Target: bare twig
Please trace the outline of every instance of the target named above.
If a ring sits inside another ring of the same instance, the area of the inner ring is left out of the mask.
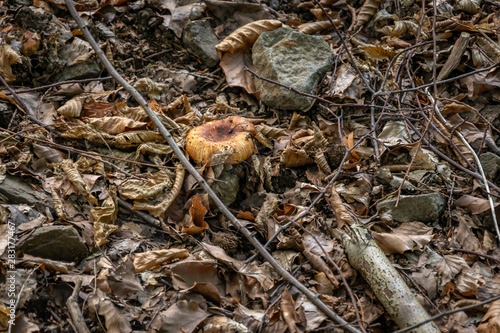
[[[105,76],[107,77],[97,78],[93,78],[77,80],[73,80],[63,81],[43,86],[28,89],[20,91],[15,91],[15,93],[25,93],[37,91],[41,91],[66,84],[85,83],[97,81],[103,81],[107,80],[112,79],[112,76]],[[9,91],[5,94],[7,95],[11,95],[13,93]]]
[[[84,318],[79,306],[78,302],[79,294],[81,287],[82,283],[82,279],[78,277],[75,283],[75,287],[70,297],[67,299],[66,304],[68,308],[68,311],[70,315],[77,332],[80,333],[91,333],[87,326]]]
[[[491,260],[495,262],[500,263],[500,258],[495,257],[490,255],[488,255],[475,251],[464,249],[460,249],[454,248],[453,251],[465,253],[474,255],[487,259]]]
[[[234,216],[213,191],[205,180],[188,160],[171,135],[140,93],[130,85],[127,81],[122,78],[107,59],[104,53],[93,38],[88,29],[78,14],[73,4],[70,0],[64,0],[73,18],[77,23],[87,40],[91,45],[108,71],[134,98],[145,110],[154,124],[165,138],[175,154],[188,171],[208,194],[215,204],[228,219],[249,241],[271,265],[278,273],[286,279],[307,297],[320,310],[331,319],[343,326],[347,330],[351,332],[358,332],[360,331],[347,322],[333,311],[324,303],[319,298],[279,264],[272,256],[253,236],[247,228]]]

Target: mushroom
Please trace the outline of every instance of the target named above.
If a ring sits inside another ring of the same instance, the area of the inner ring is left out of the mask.
[[[185,139],[185,148],[188,153],[196,162],[205,164],[211,161],[213,155],[219,152],[221,149],[230,147],[234,149],[234,153],[229,160],[229,164],[235,164],[247,159],[251,156],[254,150],[254,144],[252,138],[256,133],[255,126],[245,118],[237,116],[232,116],[225,119],[208,122],[203,125],[191,129]]]

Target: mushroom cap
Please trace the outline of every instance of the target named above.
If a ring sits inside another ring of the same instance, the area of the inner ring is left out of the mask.
[[[185,149],[191,157],[196,162],[205,164],[210,161],[213,155],[220,151],[223,147],[228,146],[234,148],[234,153],[227,163],[235,164],[247,159],[251,156],[254,150],[254,145],[252,137],[256,134],[255,126],[245,118],[237,116],[232,116],[225,119],[212,121],[191,129],[185,139]]]

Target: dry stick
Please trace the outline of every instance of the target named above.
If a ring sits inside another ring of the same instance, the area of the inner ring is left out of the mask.
[[[118,204],[129,212],[137,216],[142,219],[149,224],[161,230],[163,229],[161,223],[158,219],[156,219],[150,215],[140,211],[133,209],[133,206],[129,203],[122,199],[117,196],[117,198]]]
[[[486,146],[494,153],[499,156],[500,156],[500,148],[496,146],[496,144],[491,139],[487,138],[486,141]]]
[[[124,174],[129,176],[135,179],[142,180],[147,180],[147,179],[139,177],[135,175],[131,174],[114,164],[108,161],[104,160],[99,157],[101,157],[119,160],[124,162],[137,163],[141,163],[139,162],[130,161],[119,158],[109,156],[95,153],[91,154],[81,150],[72,147],[61,145],[56,143],[41,139],[20,134],[0,127],[0,130],[10,133],[16,136],[20,136],[26,139],[47,144],[47,145],[57,147],[58,149],[67,150],[71,151],[75,153],[86,157],[103,163],[108,165]],[[159,166],[153,165],[154,166],[159,168]]]
[[[368,80],[363,75],[356,62],[351,52],[348,47],[346,42],[333,20],[323,6],[318,0],[314,0],[314,3],[319,6],[319,7],[332,25],[336,33],[345,49],[350,61],[367,88],[370,92],[371,93],[378,97],[376,92],[374,90],[369,84]],[[383,98],[381,98],[384,102]]]
[[[497,220],[495,211],[495,207],[492,196],[490,194],[490,190],[486,176],[483,168],[478,156],[462,134],[457,129],[456,134],[471,153],[473,156],[478,169],[481,175],[488,198],[494,226],[498,237],[498,242],[500,242],[500,231]],[[437,115],[442,123],[445,124],[446,120],[442,115],[439,109],[436,104],[434,99],[431,95],[427,93],[429,98],[433,103],[434,108]]]
[[[431,317],[425,321],[400,330],[398,330],[392,333],[402,333],[407,332],[425,324],[426,324],[442,317],[456,313],[468,310],[488,304],[499,299],[500,299],[500,296],[496,296],[480,303],[474,304],[449,311],[441,313],[432,317]]]
[[[107,80],[112,79],[112,76],[105,76],[107,77],[97,78],[93,78],[77,80],[73,80],[63,81],[55,83],[48,85],[28,89],[20,91],[15,91],[15,93],[23,93],[46,90],[54,87],[66,84],[82,83],[86,83],[96,81],[103,81]],[[5,94],[7,95],[11,95],[13,93],[9,91]]]
[[[460,252],[474,255],[485,258],[485,259],[489,259],[498,263],[500,263],[500,258],[497,258],[493,256],[484,254],[479,252],[470,250],[453,248],[452,251]]]
[[[91,333],[87,326],[85,322],[84,318],[79,306],[78,301],[79,296],[78,295],[81,288],[82,282],[82,278],[77,278],[75,283],[75,287],[70,297],[67,299],[66,304],[70,315],[77,332],[80,333]]]
[[[465,168],[453,160],[436,148],[425,138],[424,137],[424,141],[430,150],[437,154],[439,156],[444,160],[452,165],[456,168],[480,180],[483,180],[482,176],[479,174],[470,170]],[[417,135],[422,136],[422,135],[419,131],[412,123],[408,121],[407,123],[410,127]],[[490,182],[488,182],[489,186],[494,189],[500,192],[500,188],[494,184]]]
[[[333,311],[324,303],[319,298],[317,294],[315,294],[308,289],[278,263],[272,256],[253,236],[222,202],[185,156],[170,133],[165,127],[143,97],[125,80],[120,76],[107,59],[104,53],[97,44],[84,23],[78,14],[73,4],[70,0],[64,0],[73,18],[77,23],[87,40],[91,45],[108,71],[134,98],[143,108],[147,113],[152,121],[167,141],[172,148],[174,153],[189,172],[207,193],[221,211],[228,219],[249,241],[262,255],[280,275],[286,279],[307,297],[320,310],[332,320],[343,326],[347,331],[359,333],[360,331],[351,325]]]
[[[475,167],[473,166],[460,150],[455,143],[452,138],[451,133],[447,133],[451,135],[449,137],[443,133],[439,127],[438,127],[433,123],[431,123],[431,127],[440,135],[447,140],[450,145],[458,156],[463,160],[472,171],[476,171]],[[427,121],[428,119],[426,114],[422,111],[421,110],[421,114]]]
[[[463,74],[447,79],[442,80],[436,82],[436,85],[440,85],[446,83],[447,83],[461,79],[472,75],[490,70],[496,67],[500,66],[500,62],[498,62],[490,66],[480,69],[467,73]],[[404,89],[386,92],[379,92],[378,95],[388,95],[407,92],[415,91],[423,89],[427,87],[433,86],[434,84],[432,81],[431,83],[425,84],[420,86]]]
[[[423,138],[426,143],[431,149],[433,151],[448,162],[459,169],[480,180],[485,181],[493,188],[500,192],[500,189],[496,185],[492,184],[488,181],[482,175],[470,170],[463,167],[459,164],[449,158],[434,147],[430,143],[425,137],[417,131],[416,132]],[[428,93],[426,89],[426,91],[416,90],[423,95],[428,95],[432,100],[432,97]],[[469,163],[468,161],[459,149],[456,150],[463,159]],[[412,123],[408,121],[408,124],[412,129],[417,130]],[[446,137],[435,127],[432,123],[432,125],[437,131],[437,132]],[[426,118],[425,114],[423,114],[423,111],[420,111],[426,119],[430,122],[430,118]],[[489,196],[491,193],[488,188],[487,193]],[[439,115],[440,114],[442,119],[444,120],[438,108]],[[421,106],[419,100],[417,99],[419,106]],[[453,142],[452,146],[456,147]],[[434,114],[438,114],[435,111]],[[500,236],[499,239],[500,242]]]

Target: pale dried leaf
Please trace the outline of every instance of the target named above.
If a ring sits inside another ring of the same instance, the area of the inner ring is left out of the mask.
[[[98,204],[97,200],[90,192],[90,190],[85,183],[75,163],[68,159],[66,159],[61,163],[61,167],[67,175],[69,180],[79,193],[83,195],[90,201],[96,205]]]
[[[379,29],[375,29],[379,32],[389,36],[400,37],[406,34],[410,34],[416,36],[419,30],[417,23],[407,20],[402,20],[400,21],[395,21],[393,25],[387,25]],[[427,38],[427,35],[421,30],[421,34],[423,38]]]
[[[290,290],[286,289],[281,295],[281,308],[283,312],[283,317],[286,324],[288,328],[290,333],[298,333],[302,331],[297,327],[298,315],[295,310],[295,303],[292,297]]]
[[[94,242],[96,247],[99,247],[107,243],[109,235],[120,228],[117,225],[105,223],[98,222],[94,222],[93,224],[94,230]]]
[[[115,136],[112,143],[117,146],[123,148],[129,147],[133,147],[143,143],[152,141],[155,142],[164,142],[165,138],[159,133],[154,131],[132,131],[130,132],[121,133]]]
[[[331,28],[332,26],[331,22],[328,20],[326,21],[322,21],[310,22],[299,25],[297,28],[299,31],[305,34],[312,34]],[[341,25],[340,21],[337,20],[333,22],[337,25]]]
[[[151,326],[152,332],[177,332],[190,333],[195,331],[198,325],[206,319],[210,314],[205,310],[195,301],[180,300],[171,306],[166,310],[159,313],[157,318],[152,322]]]
[[[459,256],[455,255],[444,255],[441,259],[437,261],[435,268],[441,279],[441,286],[443,286],[450,281],[456,277],[464,268],[468,269],[469,268],[467,264],[463,258]]]
[[[106,329],[108,333],[127,333],[132,331],[129,321],[116,307],[111,301],[106,299],[98,301],[98,305],[95,306],[95,309],[98,309],[99,314],[104,317]]]
[[[0,48],[0,74],[4,79],[8,83],[12,83],[16,78],[12,71],[11,65],[14,64],[21,63],[22,59],[20,55],[15,52],[9,44],[3,43]]]
[[[145,130],[147,127],[147,123],[143,122],[138,122],[128,118],[124,117],[105,117],[103,118],[89,118],[88,121],[91,125],[107,133],[112,134],[117,134],[133,130]]]
[[[321,272],[323,272],[332,284],[336,290],[339,286],[339,282],[338,281],[331,270],[328,266],[319,255],[317,255],[307,250],[305,250],[302,252],[307,259],[311,264],[312,265]]]
[[[93,216],[95,221],[103,223],[112,224],[116,221],[118,213],[118,206],[116,194],[116,186],[110,185],[108,190],[109,196],[105,199],[100,207],[91,208],[91,212]]]
[[[148,251],[149,252],[137,253],[135,254],[134,263],[136,273],[143,272],[160,265],[166,262],[170,262],[176,259],[182,259],[186,258],[190,253],[185,249],[169,248],[171,249]]]
[[[131,179],[127,181],[122,184],[119,191],[121,196],[127,199],[140,199],[147,198],[155,196],[162,194],[165,189],[171,187],[173,183],[169,176],[170,172],[160,170],[157,174],[147,180],[139,180]]]
[[[486,199],[469,195],[464,195],[454,202],[457,206],[466,208],[474,215],[483,213],[491,209],[490,208],[489,201]],[[496,202],[494,205],[495,207],[500,205],[500,202]]]
[[[366,45],[368,46],[363,46],[359,47],[365,54],[370,59],[376,61],[390,61],[397,54],[390,47],[383,45],[377,45],[379,46],[371,45]]]
[[[488,311],[483,318],[481,322],[477,328],[477,333],[500,333],[500,300],[497,300],[490,304]]]
[[[398,253],[402,254],[406,251],[414,251],[423,249],[432,239],[437,237],[437,235],[404,235],[400,234],[380,233],[374,232],[372,231],[373,236],[379,247],[383,250],[385,254],[390,255],[388,254]]]
[[[237,51],[248,52],[251,48],[261,33],[275,30],[282,26],[281,22],[277,20],[260,20],[245,25],[237,29],[233,32],[215,47],[221,59],[223,54],[227,52],[233,53]]]
[[[83,104],[80,98],[73,98],[67,102],[61,107],[57,110],[58,113],[66,117],[70,117],[75,118],[80,116],[82,109]]]
[[[228,85],[233,86],[241,87],[245,89],[248,93],[252,94],[256,94],[257,92],[252,74],[244,69],[247,68],[253,68],[252,56],[249,53],[241,51],[237,51],[233,53],[225,53],[221,58],[220,65],[224,71]]]
[[[479,12],[481,8],[481,0],[458,0],[456,3],[456,7],[460,10],[464,11],[471,14],[475,14]]]

